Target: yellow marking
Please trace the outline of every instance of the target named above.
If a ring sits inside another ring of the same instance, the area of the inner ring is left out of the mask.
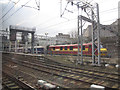
[[[69,80],[68,79],[64,79],[65,82]]]
[[[78,51],[78,49],[77,48],[73,48],[73,50],[70,50],[69,48],[66,50],[63,48],[63,50],[58,49],[54,49],[56,50],[51,49],[52,51]],[[88,51],[88,48],[84,48],[86,49],[82,51]],[[81,47],[80,50],[81,52]]]
[[[7,84],[8,87],[14,85],[15,85],[15,83],[14,83]]]
[[[7,81],[3,83],[7,83],[6,84],[11,82],[12,81]]]
[[[82,80],[85,80],[86,78],[87,77],[83,77]]]
[[[79,83],[76,85],[81,85],[83,83]]]
[[[61,77],[57,79],[62,79],[62,77]]]
[[[95,73],[93,74],[99,75],[99,73]]]
[[[62,76],[66,76],[64,73]]]
[[[74,81],[69,82],[74,84],[76,82]]]
[[[66,76],[69,77],[71,77],[71,75]]]
[[[88,48],[84,48],[86,49],[82,51],[88,51]]]
[[[71,77],[75,75],[70,75]]]
[[[100,80],[97,80],[93,81],[93,83],[101,83],[101,81]]]
[[[103,84],[101,85],[108,86],[109,83],[108,82],[104,82],[105,83],[101,83]]]
[[[84,70],[80,70],[78,71],[82,71]]]
[[[108,75],[106,76],[109,77],[114,78],[114,76]]]
[[[18,86],[13,86],[15,87],[11,87],[11,89],[16,89],[20,87]]]
[[[118,75],[117,77],[113,77],[116,79],[118,79]]]
[[[92,80],[94,80],[90,78],[90,79],[85,80],[88,82]]]
[[[87,72],[89,71],[85,71],[83,72]]]
[[[120,85],[116,84],[111,87],[113,88],[118,88],[118,86]]]
[[[60,49],[55,49],[55,51],[60,51]]]
[[[80,76],[75,76],[75,78],[78,78]]]
[[[99,74],[99,75],[103,76],[105,74],[103,73]]]
[[[81,78],[79,78],[79,80],[84,80]]]
[[[94,72],[89,72],[90,74]]]
[[[101,48],[100,51],[107,51],[107,49],[105,48]]]
[[[78,51],[78,49],[76,48],[74,48],[73,51]]]

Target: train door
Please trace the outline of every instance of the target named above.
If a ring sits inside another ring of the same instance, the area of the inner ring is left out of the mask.
[[[91,57],[92,53],[92,45],[89,45],[88,49],[89,47],[88,51],[88,55],[90,55]]]

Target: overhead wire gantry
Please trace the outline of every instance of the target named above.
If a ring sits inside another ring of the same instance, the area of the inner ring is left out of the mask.
[[[99,6],[96,2],[94,5],[86,1],[82,0],[67,0],[67,4],[64,11],[63,12],[60,16],[62,17],[64,14],[65,10],[68,10],[66,9],[69,3],[70,4],[73,6],[77,6],[78,12],[78,17],[77,15],[78,23],[77,21],[78,25],[78,28],[77,26],[78,30],[78,57],[76,61],[76,64],[81,63],[79,64],[83,64],[83,27],[86,21],[87,22],[88,22],[92,24],[92,64],[95,65],[101,66],[99,65],[101,65],[100,50],[100,27],[99,12]],[[83,13],[82,12],[86,13],[86,16],[81,14]],[[81,61],[80,58],[80,54],[81,56]],[[81,31],[81,35],[79,34]],[[81,45],[81,50],[80,48]],[[96,44],[97,42],[97,46]],[[97,52],[97,56],[96,55]],[[97,57],[97,61],[96,60]],[[80,12],[82,13],[79,13]]]

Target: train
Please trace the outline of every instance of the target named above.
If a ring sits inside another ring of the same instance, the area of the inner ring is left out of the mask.
[[[78,53],[78,44],[69,44],[65,45],[50,45],[46,47],[44,46],[35,46],[34,49],[34,53],[39,54],[44,54],[45,53],[53,55],[77,55]],[[92,43],[87,43],[83,44],[83,55],[86,56],[92,56]],[[106,48],[101,45],[100,44],[101,49],[100,47],[100,55],[103,56],[107,56],[108,54],[107,48]],[[95,54],[97,57],[98,54],[97,49],[97,45],[95,45],[95,52],[96,50]],[[25,49],[21,48],[20,49],[19,47],[18,52],[25,52]],[[27,53],[31,53],[31,48],[29,47],[28,46]],[[80,49],[80,53],[81,51],[81,46],[79,47]]]
[[[49,50],[47,51],[49,51],[53,54],[66,55],[77,55],[78,53],[78,44],[71,44],[69,45],[53,45],[49,46]],[[83,44],[83,55],[86,56],[92,56],[92,43],[87,43]],[[107,56],[107,48],[105,48],[101,45],[100,44],[101,49],[100,47],[100,52],[101,56]],[[97,49],[97,45],[95,45],[95,53],[96,57],[98,54]],[[80,50],[81,53],[81,46],[79,46]]]
[[[44,54],[45,48],[45,46],[34,46],[34,53],[39,54]],[[22,53],[32,53],[31,47],[28,47],[26,51],[25,48],[21,47],[19,47],[18,49],[17,47],[17,52]]]

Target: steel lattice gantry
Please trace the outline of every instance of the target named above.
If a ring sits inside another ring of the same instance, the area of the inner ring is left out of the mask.
[[[85,23],[82,22],[85,21],[86,23],[86,21],[92,24],[92,64],[94,65],[98,64],[96,65],[100,65],[101,62],[100,57],[100,27],[99,12],[99,5],[97,3],[94,5],[93,5],[88,2],[86,2],[82,0],[77,1],[75,0],[67,0],[68,2],[63,13],[61,14],[61,18],[62,17],[66,9],[68,4],[71,3],[72,6],[77,6],[78,10],[78,56],[76,64],[81,63],[81,64],[83,64],[83,35],[82,30],[83,32],[83,27]],[[83,12],[86,13],[87,16],[83,16],[82,13],[80,15],[79,12]],[[81,53],[80,50],[79,46],[81,45]],[[81,54],[81,56],[81,62],[80,61],[80,53]],[[81,37],[79,33],[79,32],[81,31]],[[97,62],[96,60],[97,57]],[[97,46],[96,44],[97,42]],[[97,52],[97,56],[96,54]]]
[[[81,30],[81,64],[83,64],[83,36],[82,29],[84,25],[83,24],[83,20],[91,23],[92,25],[92,64],[94,65],[98,64],[96,65],[100,65],[101,61],[100,54],[100,28],[99,13],[99,7],[97,3],[96,6],[92,7],[92,6],[88,8],[92,10],[88,10],[90,11],[88,12],[92,14],[91,15],[89,14],[89,16],[89,17],[86,17],[81,15],[78,16],[78,31],[80,27]],[[98,59],[96,62],[96,56]],[[83,9],[85,8],[83,7],[82,7]],[[91,17],[90,19],[90,16],[92,16]],[[97,46],[96,44],[97,42]],[[97,52],[97,56],[96,55]]]

